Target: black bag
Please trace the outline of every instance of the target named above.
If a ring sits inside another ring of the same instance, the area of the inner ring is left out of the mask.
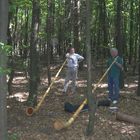
[[[64,104],[64,109],[66,112],[73,113],[78,109],[80,105],[72,105],[71,103],[67,102],[65,103]],[[106,107],[110,106],[111,102],[108,100],[102,100],[98,102],[98,107],[101,106],[108,106]],[[88,111],[88,105],[86,104],[81,111],[81,112],[86,111]]]

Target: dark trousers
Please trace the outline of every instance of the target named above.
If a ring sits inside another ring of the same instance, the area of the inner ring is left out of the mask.
[[[119,90],[120,92],[119,85],[119,76],[117,77],[113,77],[109,76],[108,79],[108,87],[109,93],[109,97],[112,101],[117,100],[118,102],[119,96]]]

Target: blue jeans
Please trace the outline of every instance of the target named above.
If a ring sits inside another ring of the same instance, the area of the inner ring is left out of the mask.
[[[119,86],[119,76],[117,77],[113,77],[109,76],[108,79],[108,87],[109,93],[109,97],[112,101],[117,100],[118,102],[119,96],[119,89],[120,91]]]

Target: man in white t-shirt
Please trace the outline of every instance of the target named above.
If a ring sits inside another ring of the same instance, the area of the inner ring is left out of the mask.
[[[76,87],[76,82],[78,70],[78,63],[84,59],[84,57],[80,55],[75,53],[75,49],[74,48],[70,48],[69,51],[70,52],[66,54],[67,62],[67,71],[65,80],[64,85],[64,93],[66,93],[68,88],[69,82],[71,79],[72,81],[72,93],[75,93]]]

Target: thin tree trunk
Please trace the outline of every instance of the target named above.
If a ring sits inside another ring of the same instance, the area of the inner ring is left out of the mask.
[[[28,9],[25,9],[25,17],[26,15],[25,22],[25,31],[24,44],[26,47],[25,49],[24,47],[24,52],[23,57],[26,61],[27,57],[28,51],[27,45],[28,47],[28,32],[29,18],[29,14]]]
[[[8,58],[8,68],[12,69],[11,70],[11,72],[9,73],[8,88],[8,92],[10,96],[12,93],[12,83],[14,76],[14,58],[11,50],[11,53],[9,57]],[[12,18],[12,13],[11,10],[8,14],[8,26],[7,33],[8,39],[7,40],[7,44],[12,46],[12,36],[10,27],[10,23]],[[11,4],[9,1],[9,6]]]
[[[90,32],[90,28],[91,12],[91,4],[90,2],[92,1],[88,0],[86,2],[86,48],[87,52],[86,50],[87,54],[87,96],[89,108],[89,121],[86,133],[87,135],[88,136],[93,134],[94,126],[95,118],[96,104],[94,94],[92,94],[92,77],[91,62],[91,46],[90,39],[91,41]]]
[[[131,0],[130,5],[130,33],[129,46],[129,63],[130,65],[132,61],[133,51],[133,38],[134,40],[133,36],[134,38],[133,33],[133,14],[134,12],[133,7],[134,9],[133,2],[134,4],[133,0]]]
[[[59,55],[60,57],[62,55],[62,51],[63,39],[64,33],[63,26],[63,22],[60,20],[62,20],[62,16],[60,14],[61,10],[62,6],[61,8],[62,1],[59,1],[58,6],[59,4],[59,9],[58,7],[59,10],[58,15],[56,16],[58,16],[57,20],[58,24],[58,34],[57,32],[58,36],[58,41],[57,52]]]
[[[48,81],[48,85],[52,84],[51,83],[51,72],[50,68],[51,54],[51,46],[52,48],[51,44],[51,40],[53,28],[52,26],[53,16],[53,2],[50,0],[48,0],[48,5],[47,12],[48,10],[46,25],[47,40],[47,69]]]
[[[124,36],[123,38],[122,27],[123,29],[122,24],[123,26],[122,17],[122,13],[121,15],[123,0],[119,0],[117,1],[116,18],[115,22],[116,24],[115,23],[116,30],[116,34],[115,38],[116,44],[116,49],[117,47],[119,51],[119,55],[123,58],[123,52],[124,42],[123,44],[124,40],[123,42]],[[123,88],[124,86],[124,75],[122,71],[120,75],[120,81],[119,79],[120,83],[120,88]]]
[[[39,1],[37,0],[33,0],[33,2],[32,19],[31,33],[30,52],[30,73],[29,71],[30,79],[30,83],[29,94],[28,103],[33,106],[37,104],[37,92],[38,88],[39,74],[39,55],[37,51],[38,40],[39,24],[40,9],[39,5]]]
[[[107,16],[106,5],[106,1],[104,0],[102,0],[103,14],[102,18],[102,22],[103,36],[103,47],[106,47],[104,48],[103,49],[104,55],[104,59],[108,54],[108,50],[105,48],[108,47],[108,42],[109,44],[108,39],[108,34],[109,36],[108,26],[109,28],[108,23]]]
[[[4,72],[0,71],[0,140],[7,140],[7,117],[6,100],[7,91],[6,74]],[[5,43],[7,42],[7,35],[8,19],[8,0],[0,0],[0,42]],[[1,49],[3,47],[0,47],[0,69],[4,69],[4,70],[6,69],[7,59],[5,52]]]
[[[13,40],[14,40],[13,44],[14,48],[14,54],[16,54],[17,50],[16,51],[17,47],[17,30],[18,22],[17,24],[18,16],[18,7],[16,7],[16,11],[14,21],[15,26],[14,27]]]
[[[68,47],[68,45],[69,47],[72,42],[72,1],[70,0],[65,0],[65,17],[64,28],[66,29],[63,29],[67,32],[64,33],[64,48],[63,52],[65,55],[66,50]]]
[[[137,56],[138,52],[137,54],[138,50],[138,24],[136,23],[138,23],[136,19],[135,28],[135,33],[136,31],[134,38],[133,37],[134,41],[134,56],[133,67],[132,74],[135,75],[137,66]],[[136,15],[137,16],[138,16],[137,12]]]
[[[139,80],[138,84],[137,95],[140,96],[140,18],[138,18],[139,28],[139,79],[137,80]],[[139,17],[140,15],[140,0],[139,1]]]
[[[73,44],[77,52],[81,51],[80,50],[79,34],[79,12],[78,14],[79,7],[78,2],[79,4],[79,0],[74,0],[73,3],[73,9],[74,7],[73,12],[73,29],[74,39],[74,43]]]
[[[138,82],[139,80],[138,84],[137,95],[138,96],[140,96],[140,44],[139,47],[139,70],[138,68],[139,72],[139,77]]]

